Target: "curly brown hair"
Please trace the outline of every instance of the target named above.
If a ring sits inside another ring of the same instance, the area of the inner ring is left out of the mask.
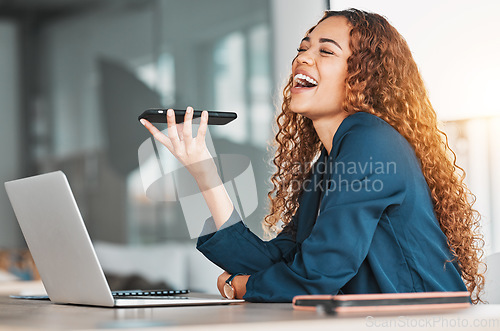
[[[435,215],[448,241],[449,246],[461,270],[463,279],[474,303],[481,301],[479,297],[484,285],[484,276],[481,272],[484,241],[480,231],[480,214],[472,208],[476,198],[464,183],[465,171],[456,164],[456,156],[449,146],[446,134],[439,129],[436,114],[430,102],[424,84],[406,41],[388,21],[380,15],[353,9],[341,11],[327,11],[318,24],[331,16],[344,16],[351,26],[349,46],[353,54],[346,60],[348,65],[343,108],[347,113],[364,112],[373,114],[384,120],[399,132],[412,146],[420,162],[421,168],[431,192]],[[276,118],[277,128],[274,144],[276,151],[273,162],[277,169],[271,178],[273,187],[268,196],[270,200],[270,211],[263,224],[267,231],[278,232],[277,223],[282,220],[284,230],[297,210],[301,184],[310,174],[313,162],[320,154],[322,145],[311,120],[290,110],[290,90],[293,79],[291,75],[283,92],[282,112]],[[307,32],[312,32],[315,26]]]

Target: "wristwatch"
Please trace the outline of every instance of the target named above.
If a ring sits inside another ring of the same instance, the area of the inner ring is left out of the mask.
[[[223,288],[225,297],[229,299],[234,299],[235,297],[235,290],[232,284],[234,277],[241,275],[245,275],[242,273],[235,273],[237,274],[233,274],[226,280]]]

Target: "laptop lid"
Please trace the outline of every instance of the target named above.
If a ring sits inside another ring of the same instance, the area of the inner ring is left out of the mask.
[[[97,257],[68,182],[64,173],[60,171],[16,180],[5,183],[6,190],[26,241],[37,267],[48,295],[53,302],[106,306],[114,306],[114,300]]]

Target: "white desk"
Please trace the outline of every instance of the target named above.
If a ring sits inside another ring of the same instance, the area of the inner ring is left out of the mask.
[[[117,328],[128,329],[132,327],[136,329],[203,330],[273,330],[301,330],[305,331],[326,330],[441,330],[465,331],[474,330],[500,330],[500,305],[484,305],[474,306],[469,309],[445,313],[421,314],[406,314],[402,316],[365,316],[349,317],[320,315],[315,312],[294,311],[291,304],[278,304],[248,303],[225,306],[132,308],[102,308],[68,305],[58,305],[45,301],[9,299],[4,290],[0,297],[0,330],[31,330],[35,329],[66,330],[102,329]]]

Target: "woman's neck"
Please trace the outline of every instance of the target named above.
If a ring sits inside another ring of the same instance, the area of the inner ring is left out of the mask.
[[[332,147],[333,138],[340,125],[344,119],[350,115],[350,114],[346,112],[342,112],[332,117],[318,119],[313,121],[313,125],[317,134],[323,145],[326,149],[329,155]]]

